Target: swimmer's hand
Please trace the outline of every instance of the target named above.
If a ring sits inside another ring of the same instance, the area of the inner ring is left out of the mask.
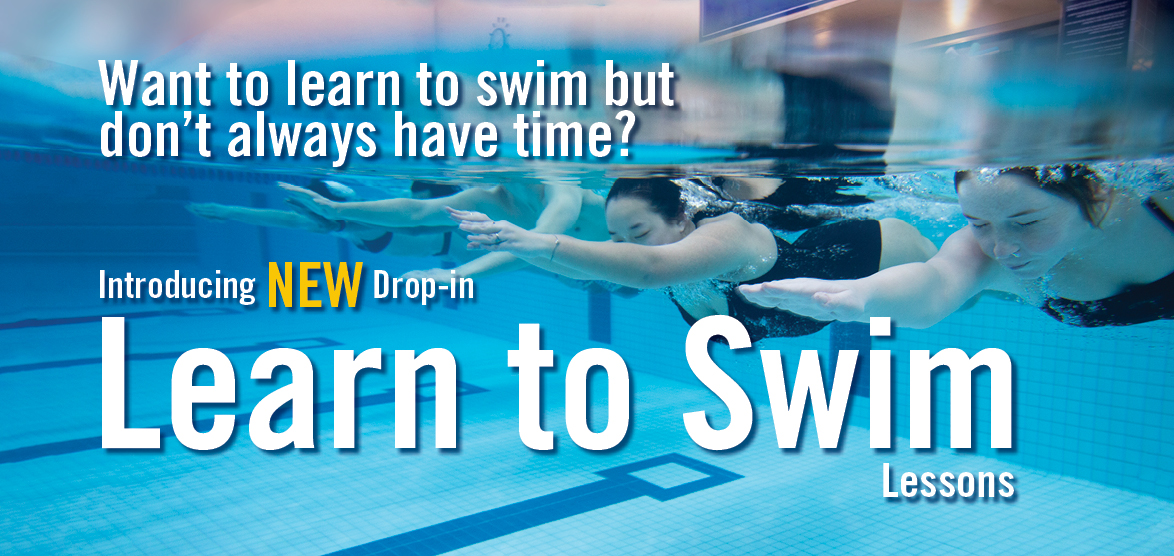
[[[213,220],[225,220],[228,216],[228,206],[213,203],[188,203],[185,208],[190,212],[201,217]]]
[[[524,259],[547,256],[551,254],[555,245],[555,236],[528,231],[507,221],[502,220],[494,221],[481,212],[463,211],[445,207],[452,219],[460,223],[459,228],[468,234],[468,249],[481,249],[489,251],[505,251]]]
[[[427,270],[416,270],[408,272],[400,277],[405,280],[414,278],[418,280],[431,279],[440,284],[447,284],[454,276],[459,279],[461,277],[458,273],[454,275],[451,271],[453,269],[436,268]]]
[[[864,317],[865,309],[864,298],[857,289],[852,287],[853,281],[831,281],[806,278],[799,278],[739,286],[738,290],[745,299],[760,306],[785,310],[800,315],[823,321],[856,321]]]
[[[306,209],[315,213],[325,219],[330,220],[341,220],[338,216],[338,203],[330,200],[317,193],[304,188],[281,182],[277,182],[277,185],[290,194],[288,200],[296,202]]]

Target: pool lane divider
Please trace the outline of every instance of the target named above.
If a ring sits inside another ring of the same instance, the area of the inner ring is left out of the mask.
[[[19,321],[4,323],[0,323],[0,330],[31,328],[100,322],[103,317],[120,317],[130,319],[164,317],[174,316],[183,317],[194,317],[237,314],[241,311],[224,308],[196,308],[192,309],[150,311],[134,312],[110,315],[69,317],[48,319],[26,319]]]
[[[279,348],[308,349],[334,347],[344,345],[340,342],[324,337],[294,339],[260,342],[250,345],[220,348],[216,350],[226,354],[261,352]],[[101,363],[101,357],[91,357],[65,360],[47,361],[4,366],[0,366],[0,374],[88,365]],[[126,354],[126,360],[146,360],[177,359],[185,352],[179,351],[172,352],[134,353]]]
[[[98,449],[102,448],[101,436],[48,443],[0,451],[0,464],[16,463],[49,456],[62,455]],[[395,404],[394,388],[390,388],[381,393],[357,397],[355,401],[355,408],[389,404]],[[487,392],[487,389],[465,382],[457,381],[457,396],[462,396]],[[334,401],[315,402],[313,412],[317,415],[334,413]],[[212,428],[214,418],[194,420],[195,429],[206,431]],[[235,426],[246,426],[252,411],[235,414]],[[172,425],[158,425],[162,439],[176,436]],[[287,404],[272,416],[274,421],[288,416],[290,410]],[[417,402],[434,401],[436,396],[417,394]],[[418,387],[434,387],[436,383],[420,383]]]
[[[596,472],[603,480],[458,518],[331,553],[327,556],[434,555],[455,550],[570,517],[586,513],[645,496],[664,502],[740,479],[740,475],[676,453],[665,455]],[[677,464],[707,476],[668,489],[637,477],[633,473],[669,464]]]

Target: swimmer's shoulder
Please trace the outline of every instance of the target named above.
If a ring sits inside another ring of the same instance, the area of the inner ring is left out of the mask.
[[[929,261],[940,270],[958,274],[962,276],[972,277],[978,290],[997,290],[1023,296],[1026,292],[1021,281],[983,251],[977,239],[974,235],[972,226],[968,225],[949,236],[938,253]]]
[[[691,235],[695,235],[712,238],[720,242],[726,248],[738,247],[749,257],[763,257],[774,256],[776,249],[776,239],[770,229],[760,223],[751,223],[739,215],[732,213],[728,213],[702,219],[697,222],[697,229]]]
[[[990,259],[982,250],[974,234],[972,225],[967,225],[953,233],[946,239],[938,253],[932,258],[942,260],[958,260],[983,258]]]
[[[751,223],[739,215],[731,212],[701,219],[696,222],[697,231],[705,230],[705,234],[716,234],[741,236],[770,234],[770,230],[761,224]]]

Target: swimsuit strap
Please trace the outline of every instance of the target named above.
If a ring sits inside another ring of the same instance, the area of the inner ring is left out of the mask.
[[[451,246],[452,232],[448,231],[443,233],[443,241],[442,246],[440,251],[433,256],[443,256],[448,254]]]
[[[1157,218],[1161,221],[1174,233],[1174,219],[1159,207],[1156,202],[1154,202],[1152,198],[1147,198],[1144,202],[1144,204],[1153,214]]]

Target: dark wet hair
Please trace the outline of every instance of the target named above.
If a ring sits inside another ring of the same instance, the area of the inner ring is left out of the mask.
[[[1086,220],[1095,225],[1099,225],[1100,218],[1096,216],[1097,206],[1100,202],[1098,195],[1103,180],[1087,164],[1069,163],[1065,164],[1035,167],[1031,166],[1013,167],[1000,170],[997,175],[1011,174],[1021,176],[1039,185],[1041,189],[1077,204]],[[961,182],[975,178],[975,171],[963,170],[955,173],[956,192]]]
[[[646,201],[654,212],[659,215],[667,221],[671,221],[680,218],[684,213],[686,204],[682,196],[682,188],[668,178],[661,177],[657,178],[620,178],[615,181],[610,189],[606,201],[609,205],[614,199],[623,198],[634,198]]]
[[[459,192],[463,189],[460,186],[451,184],[422,180],[413,180],[410,187],[410,192],[414,195],[424,193],[426,197],[432,199],[450,196]]]
[[[313,179],[304,187],[332,201],[341,202],[352,200],[339,195],[335,192],[326,184],[324,180],[318,179]]]

